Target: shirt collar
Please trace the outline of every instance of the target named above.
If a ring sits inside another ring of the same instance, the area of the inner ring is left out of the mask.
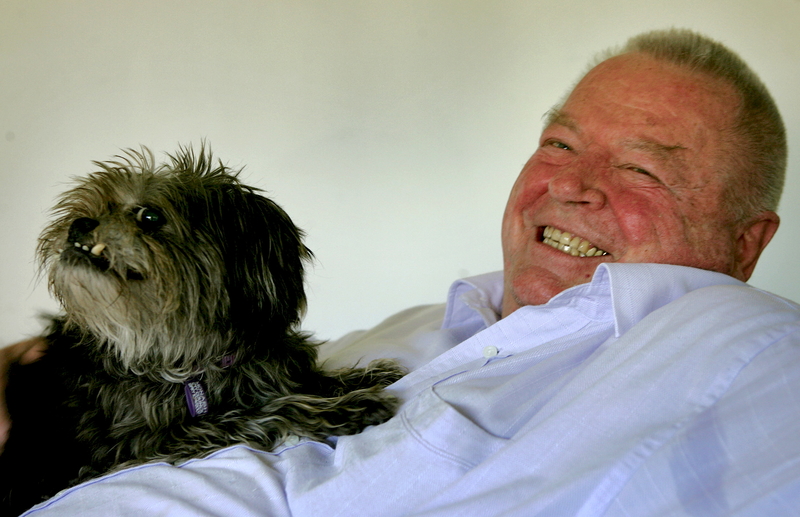
[[[693,290],[713,285],[745,285],[728,275],[682,266],[659,264],[634,264],[604,263],[598,267],[590,283],[573,287],[557,295],[548,302],[547,306],[583,304],[585,310],[591,310],[596,318],[608,312],[608,305],[598,301],[610,297],[616,337],[622,335],[648,314]],[[503,292],[503,273],[498,271],[455,281],[450,289],[442,328],[446,329],[464,325],[482,323],[486,328],[500,320]],[[591,306],[585,301],[590,299]]]
[[[608,277],[611,292],[615,323],[615,331],[617,338],[625,333],[647,315],[694,290],[714,285],[746,285],[742,282],[725,274],[684,266],[643,263],[636,264],[604,263],[596,271],[595,276]]]
[[[503,294],[503,271],[497,271],[458,280],[451,285],[448,296],[446,310],[442,328],[446,329],[461,326],[469,320],[482,320],[486,328],[500,320]]]

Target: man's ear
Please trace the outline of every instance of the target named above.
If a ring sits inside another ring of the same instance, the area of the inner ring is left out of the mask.
[[[770,241],[779,227],[780,219],[774,211],[765,211],[743,225],[739,232],[737,243],[737,252],[735,270],[733,276],[746,282],[752,274],[761,253]]]

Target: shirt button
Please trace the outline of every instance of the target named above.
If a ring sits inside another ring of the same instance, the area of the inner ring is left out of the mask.
[[[483,350],[483,356],[486,358],[491,358],[497,356],[499,352],[498,348],[494,346],[486,346]]]

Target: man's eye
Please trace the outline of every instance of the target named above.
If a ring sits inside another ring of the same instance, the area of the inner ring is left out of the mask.
[[[643,168],[632,165],[627,165],[620,168],[628,170],[635,173],[639,175],[647,176],[649,178],[658,182],[661,182],[660,178],[652,173],[648,170]]]
[[[571,147],[570,147],[562,142],[558,141],[551,141],[547,143],[547,145],[558,148],[559,149],[567,150],[571,150]]]

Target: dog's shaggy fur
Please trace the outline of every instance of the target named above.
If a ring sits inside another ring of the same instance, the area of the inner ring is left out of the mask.
[[[13,515],[68,486],[123,466],[155,460],[177,463],[237,443],[268,450],[293,435],[321,440],[332,435],[352,434],[391,417],[399,401],[382,389],[402,376],[402,370],[392,360],[377,361],[364,368],[325,371],[316,364],[316,343],[296,329],[304,305],[303,265],[312,256],[302,242],[302,234],[280,207],[237,179],[237,173],[213,161],[209,152],[181,148],[166,164],[157,166],[149,150],[131,151],[105,164],[64,194],[54,209],[55,219],[40,237],[38,253],[53,293],[61,302],[66,314],[52,320],[46,357],[34,365],[14,368],[9,381],[8,402],[14,425],[0,463],[2,511]],[[205,391],[205,400],[185,395],[188,388]],[[197,414],[193,417],[186,400],[193,400]]]

